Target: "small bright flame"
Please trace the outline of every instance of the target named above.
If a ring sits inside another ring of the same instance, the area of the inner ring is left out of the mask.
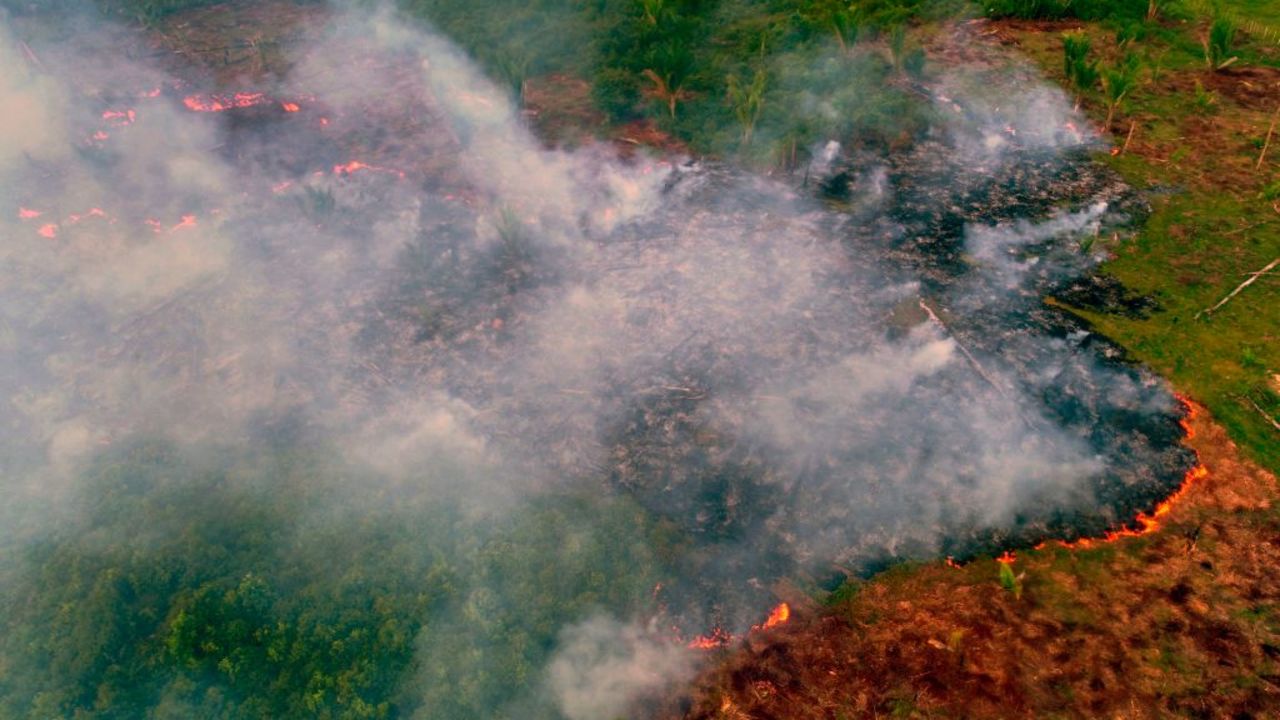
[[[183,103],[189,109],[196,112],[221,112],[237,108],[246,108],[265,103],[268,99],[265,94],[260,92],[254,93],[238,92],[231,96],[214,95],[191,95],[184,98]]]
[[[57,234],[58,226],[52,223],[49,223],[42,226],[38,229],[38,233],[45,238],[52,239],[56,238]]]
[[[1155,506],[1151,513],[1140,512],[1135,518],[1136,527],[1127,526],[1108,532],[1101,538],[1082,538],[1073,542],[1058,542],[1062,546],[1068,548],[1086,548],[1128,537],[1138,537],[1152,533],[1161,528],[1160,519],[1170,513],[1175,505],[1185,498],[1192,486],[1202,481],[1209,476],[1209,471],[1199,460],[1199,454],[1196,452],[1197,463],[1186,473],[1180,486],[1169,496]],[[1186,414],[1179,422],[1188,441],[1196,435],[1191,422],[1199,412],[1198,407],[1185,397],[1176,396],[1185,409]]]
[[[288,113],[294,113],[299,112],[300,108],[298,104],[290,102],[282,102],[281,106],[284,111]]]
[[[1011,564],[1016,561],[1016,555],[1010,551],[1005,551],[1000,557],[996,558],[996,561],[1003,564]]]
[[[192,227],[196,226],[196,217],[193,215],[183,215],[179,223],[170,228],[170,233],[180,229]]]
[[[102,113],[102,118],[115,126],[121,126],[133,123],[136,119],[136,112],[131,108],[126,110],[107,110]]]
[[[790,619],[790,609],[788,604],[784,602],[774,608],[766,620],[761,627],[764,629],[772,628],[785,623]]]
[[[100,208],[94,207],[82,213],[73,213],[68,216],[66,220],[66,224],[76,224],[84,220],[92,218],[107,218],[106,212]]]
[[[382,172],[396,175],[401,179],[405,179],[405,173],[398,170],[368,164],[357,160],[354,160],[347,163],[333,166],[333,173],[339,176],[350,175],[358,171],[366,170],[373,172]]]
[[[686,645],[692,649],[708,650],[723,647],[732,641],[733,636],[721,628],[716,627],[706,634],[697,636]]]
[[[41,211],[23,207],[19,207],[18,213],[18,217],[23,220],[33,219],[39,217],[43,214]]]

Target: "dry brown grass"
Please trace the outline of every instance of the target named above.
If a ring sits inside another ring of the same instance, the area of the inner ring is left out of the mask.
[[[1223,430],[1202,411],[1194,420],[1192,440],[1210,474],[1192,486],[1155,533],[1076,550],[1054,546],[1020,554],[1014,566],[1025,588],[1020,600],[999,587],[996,562],[986,559],[955,570],[941,563],[889,574],[869,581],[848,601],[798,619],[780,630],[753,639],[698,679],[690,706],[669,713],[692,718],[816,718],[893,717],[1040,718],[1275,717],[1280,711],[1280,556],[1280,517],[1272,510],[1276,478],[1241,457]]]

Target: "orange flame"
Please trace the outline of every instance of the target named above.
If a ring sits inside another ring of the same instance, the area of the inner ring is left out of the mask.
[[[790,609],[788,604],[783,602],[773,609],[762,626],[756,626],[752,629],[769,629],[785,623],[790,619]]]
[[[735,638],[732,634],[719,627],[715,627],[710,632],[696,637],[686,644],[688,648],[702,650],[708,650],[723,647],[732,642]],[[773,608],[764,622],[751,627],[751,632],[770,629],[786,623],[790,620],[791,610],[788,603],[783,602]]]
[[[719,627],[715,627],[707,634],[697,636],[686,645],[691,649],[707,650],[723,647],[731,642],[734,638],[731,634]]]
[[[254,93],[238,92],[230,96],[210,95],[206,96],[198,95],[191,95],[184,98],[183,103],[189,109],[196,112],[221,112],[237,108],[246,108],[265,103],[268,100],[264,93],[258,92]]]
[[[39,217],[43,214],[41,211],[23,207],[19,207],[18,213],[18,217],[23,220],[33,219]]]
[[[74,213],[68,216],[67,221],[68,224],[76,224],[86,219],[95,217],[100,218],[106,218],[107,214],[100,208],[94,207],[81,214]]]
[[[288,113],[294,113],[299,112],[300,108],[298,104],[290,102],[282,102],[281,106],[284,111]]]
[[[1135,518],[1136,527],[1126,526],[1108,532],[1101,538],[1082,538],[1073,542],[1057,541],[1062,546],[1068,548],[1086,548],[1128,537],[1138,537],[1152,533],[1160,528],[1160,519],[1170,513],[1174,506],[1185,498],[1192,486],[1202,481],[1209,476],[1209,471],[1200,461],[1198,452],[1196,452],[1196,464],[1186,472],[1182,482],[1177,489],[1164,500],[1158,503],[1150,513],[1140,512]],[[1177,394],[1176,396],[1187,412],[1179,422],[1185,434],[1185,441],[1196,436],[1191,422],[1199,412],[1198,407],[1187,398]],[[1036,548],[1044,547],[1044,542]]]
[[[53,223],[49,223],[40,227],[37,232],[42,236],[49,239],[54,239],[57,235],[58,226]]]
[[[1016,561],[1016,554],[1010,551],[1006,551],[1000,556],[995,560],[998,562],[1004,564],[1011,564]]]
[[[383,172],[396,175],[401,179],[405,179],[405,173],[395,169],[371,165],[357,160],[353,160],[345,164],[335,165],[333,168],[333,173],[339,176],[350,175],[361,170],[367,170],[373,172]]]
[[[136,119],[136,113],[134,109],[121,110],[123,111],[111,110],[107,110],[102,113],[102,118],[115,126],[121,126],[133,123]]]
[[[170,233],[180,229],[192,227],[196,226],[196,217],[193,215],[182,215],[179,223],[170,228]]]

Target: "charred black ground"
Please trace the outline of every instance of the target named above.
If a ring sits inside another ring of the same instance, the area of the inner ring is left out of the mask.
[[[541,148],[495,90],[444,41],[347,19],[325,28],[278,83],[232,89],[118,62],[111,44],[88,44],[46,61],[71,89],[73,155],[13,164],[24,184],[7,217],[32,207],[56,220],[60,246],[44,244],[41,221],[6,220],[32,251],[35,287],[14,282],[3,288],[31,311],[11,322],[28,342],[4,389],[66,394],[57,420],[85,422],[109,444],[143,431],[198,438],[213,427],[231,437],[270,430],[281,444],[326,443],[391,479],[388,490],[427,474],[450,495],[518,517],[523,502],[564,492],[627,497],[679,539],[647,615],[684,638],[717,626],[737,632],[761,620],[782,580],[827,586],[908,559],[970,556],[1118,528],[1178,487],[1195,458],[1179,444],[1182,409],[1168,387],[1082,323],[1044,304],[1045,297],[1085,293],[1095,262],[1094,237],[1120,233],[1146,211],[1141,198],[1094,161],[1063,96],[1038,89],[1003,106],[953,93],[950,77],[922,89],[936,112],[934,126],[904,148],[814,148],[814,163],[790,176],[760,176],[714,161],[652,155],[622,159],[603,145],[569,153]],[[158,270],[138,281],[126,268],[74,296],[58,289],[93,277],[117,245],[147,263],[157,245]],[[102,228],[67,219],[74,203],[104,203]],[[164,291],[178,252],[192,254],[191,277]],[[8,463],[24,471],[43,460],[19,438]],[[1031,83],[1016,65],[1007,77]]]

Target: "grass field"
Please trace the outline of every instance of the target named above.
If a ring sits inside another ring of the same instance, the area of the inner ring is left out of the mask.
[[[1153,214],[1134,236],[1114,241],[1115,259],[1104,268],[1134,292],[1156,298],[1161,309],[1142,319],[1078,309],[1074,310],[1175,383],[1180,390],[1205,403],[1238,443],[1271,470],[1280,469],[1280,348],[1280,273],[1263,275],[1214,313],[1204,312],[1280,255],[1280,157],[1273,138],[1264,158],[1262,151],[1280,108],[1280,48],[1271,37],[1239,31],[1233,55],[1242,58],[1218,73],[1207,68],[1200,42],[1210,18],[1192,11],[1183,19],[1167,22],[1127,49],[1146,58],[1142,76],[1108,128],[1117,150],[1107,161],[1133,184],[1151,191]],[[1105,24],[1073,24],[1056,27],[1012,28],[1009,35],[1054,78],[1063,79],[1060,29],[1081,28],[1104,63],[1117,61],[1116,31]],[[1244,0],[1224,5],[1228,13],[1262,22],[1280,18],[1280,8],[1273,3]],[[1084,108],[1097,120],[1106,116],[1105,104],[1098,93],[1084,93]]]

